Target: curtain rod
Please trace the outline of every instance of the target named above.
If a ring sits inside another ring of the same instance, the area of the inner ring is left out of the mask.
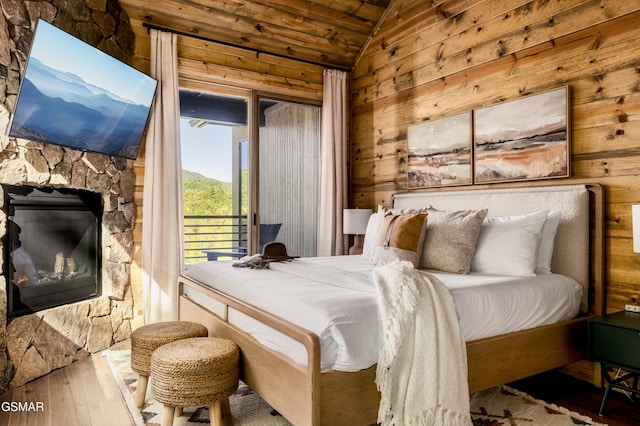
[[[147,28],[171,33],[210,42],[241,49],[251,52],[255,52],[257,57],[261,54],[265,54],[281,58],[318,66],[325,68],[329,68],[347,72],[352,71],[349,68],[337,67],[302,59],[296,59],[280,54],[254,49],[228,42],[216,40],[202,36],[181,31],[155,25],[144,22],[142,25]]]

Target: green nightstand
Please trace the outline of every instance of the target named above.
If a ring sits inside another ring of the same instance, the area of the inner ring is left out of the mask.
[[[604,413],[611,388],[619,388],[632,393],[634,399],[640,392],[637,388],[640,371],[640,313],[623,311],[588,320],[588,352],[589,360],[599,362],[606,373],[606,366],[621,368],[629,373],[613,380],[605,373],[605,378],[608,383],[599,412],[600,416]],[[622,383],[633,378],[633,388]]]

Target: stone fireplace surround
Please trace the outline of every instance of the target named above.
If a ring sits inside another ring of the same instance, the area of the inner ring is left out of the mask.
[[[134,40],[128,18],[116,0],[56,0],[28,1],[5,1],[1,3],[0,28],[0,184],[84,189],[102,194],[103,203],[102,243],[102,297],[71,304],[7,320],[6,297],[7,277],[0,276],[0,393],[23,384],[130,337],[133,314],[133,299],[130,282],[130,266],[132,259],[132,230],[135,218],[133,161],[12,138],[6,136],[10,113],[13,109],[37,19],[41,18],[76,36],[127,63],[131,63]],[[0,237],[5,236],[7,219],[4,211],[0,209]],[[125,201],[122,211],[117,210],[119,196]]]

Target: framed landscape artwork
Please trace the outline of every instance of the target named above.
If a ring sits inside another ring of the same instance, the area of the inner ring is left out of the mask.
[[[408,127],[408,188],[460,185],[473,183],[471,155],[472,145],[472,115],[471,110],[463,113],[451,116],[419,123]]]
[[[474,111],[474,183],[484,183],[568,177],[570,172],[569,133],[569,99],[568,86],[487,107]]]

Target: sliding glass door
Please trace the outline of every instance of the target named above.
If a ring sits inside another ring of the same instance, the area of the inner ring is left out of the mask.
[[[320,107],[273,96],[264,96],[246,91],[204,92],[200,90],[184,89],[180,91],[181,111],[181,138],[183,169],[185,262],[187,266],[203,261],[238,259],[247,254],[260,253],[267,242],[278,241],[285,243],[290,255],[315,256],[316,242],[320,131]]]

